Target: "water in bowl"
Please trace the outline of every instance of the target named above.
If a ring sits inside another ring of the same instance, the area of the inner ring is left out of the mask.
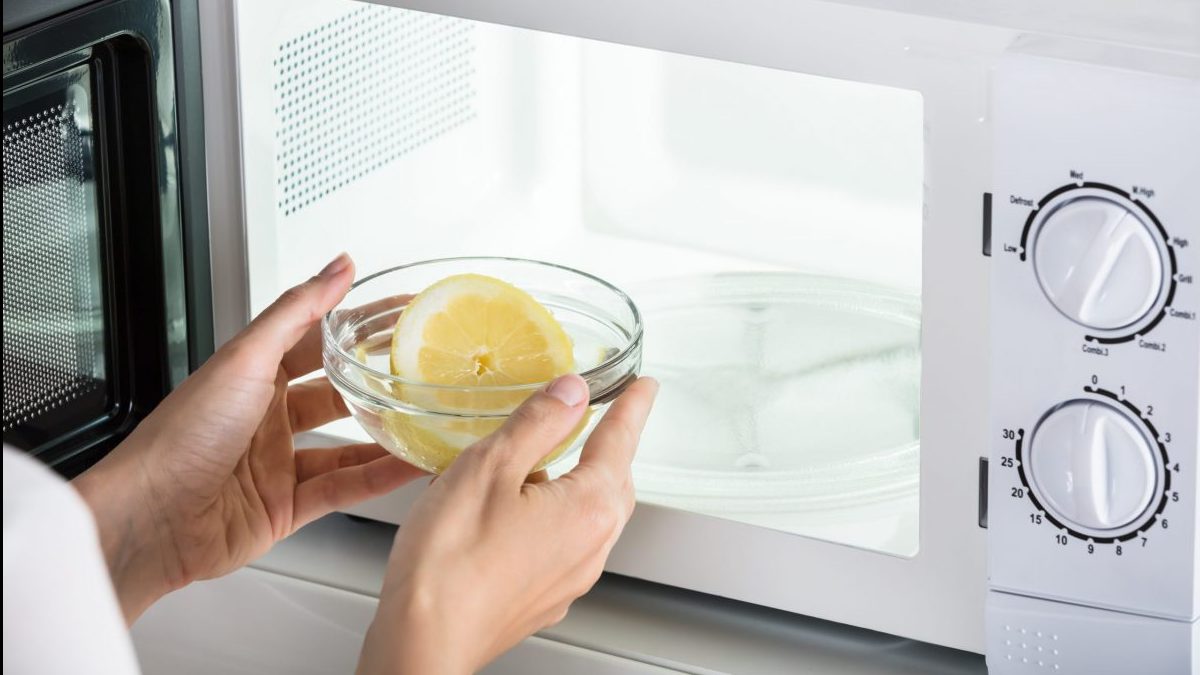
[[[493,407],[480,404],[488,409],[486,414],[473,414],[471,410],[457,409],[454,414],[435,414],[415,409],[411,411],[384,410],[371,415],[360,415],[359,422],[371,437],[385,447],[393,449],[402,459],[433,473],[443,472],[463,450],[494,432],[505,422],[506,416]],[[615,322],[596,316],[564,298],[539,298],[555,317],[572,340],[576,372],[582,373],[601,365],[618,353],[618,345],[627,342],[630,336]],[[356,360],[381,373],[390,373],[391,333],[389,329],[380,331],[362,341],[355,350]],[[604,406],[592,406],[571,434],[538,464],[534,470],[541,470],[553,464],[574,448],[576,441],[590,431],[599,418]],[[386,396],[411,403],[415,396],[406,396],[404,384],[390,382],[367,383]],[[519,398],[506,398],[513,407],[520,402]]]

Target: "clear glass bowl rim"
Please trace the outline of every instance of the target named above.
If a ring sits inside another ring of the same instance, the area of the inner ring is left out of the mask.
[[[589,273],[564,265],[531,259],[497,256],[462,256],[431,259],[408,263],[375,272],[355,282],[348,291],[347,296],[356,289],[379,277],[407,269],[438,264],[462,262],[507,262],[529,264],[558,270],[583,277],[599,284],[610,291],[630,309],[633,320],[633,330],[626,343],[613,355],[601,363],[578,374],[588,380],[624,362],[640,345],[644,330],[642,316],[637,306],[629,295],[608,281]],[[338,358],[370,377],[420,390],[447,392],[497,393],[512,392],[534,392],[546,386],[550,381],[517,385],[465,387],[461,386],[432,384],[403,378],[377,370],[361,362],[338,344],[333,335],[334,313],[341,309],[340,304],[322,317],[322,339],[325,348],[332,348]]]

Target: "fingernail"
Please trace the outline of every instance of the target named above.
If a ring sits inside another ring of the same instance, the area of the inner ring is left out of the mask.
[[[343,271],[350,265],[351,261],[347,253],[342,252],[319,272],[318,276],[323,277],[332,277]]]
[[[557,399],[569,407],[574,407],[587,399],[588,391],[585,381],[577,375],[565,375],[554,380],[546,390],[547,394]]]

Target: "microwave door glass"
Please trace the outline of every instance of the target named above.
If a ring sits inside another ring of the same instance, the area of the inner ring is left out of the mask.
[[[476,255],[525,257],[565,264],[602,277],[628,292],[644,314],[644,372],[662,379],[662,390],[634,468],[640,501],[890,554],[911,557],[918,550],[923,102],[917,92],[655,51],[399,9],[334,0],[235,2],[250,306],[258,311],[341,249],[353,254],[361,275],[422,259]],[[366,440],[356,423],[342,420],[325,431]]]
[[[89,65],[80,65],[5,96],[3,152],[4,173],[3,200],[3,429],[6,442],[34,451],[61,435],[104,415],[110,404],[103,295],[105,283],[100,260],[102,222],[96,204],[96,165]]]

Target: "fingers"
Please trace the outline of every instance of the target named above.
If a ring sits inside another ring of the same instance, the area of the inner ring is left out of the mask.
[[[426,474],[420,470],[389,454],[360,464],[326,471],[297,484],[295,492],[293,527],[297,529],[308,523],[329,513],[387,493]],[[329,459],[313,460],[318,464]]]
[[[468,449],[466,455],[486,461],[500,480],[520,486],[536,464],[564,440],[579,422],[587,405],[589,394],[586,382],[577,374],[569,374],[556,379],[545,389],[534,394],[513,412],[503,426],[486,439]],[[475,464],[473,459],[467,465]]]
[[[287,408],[292,434],[311,430],[338,419],[348,416],[349,412],[342,397],[326,377],[291,385],[287,390]]]
[[[338,311],[352,315],[341,319],[357,325],[355,343],[361,343],[378,334],[380,339],[367,344],[369,351],[373,351],[371,345],[385,349],[390,348],[390,334],[402,309],[411,299],[413,295],[397,295],[388,297],[354,308]],[[293,379],[318,370],[322,365],[322,330],[319,322],[308,329],[300,339],[283,357],[282,365],[289,378]]]
[[[305,282],[288,290],[249,324],[249,326],[229,344],[237,351],[254,355],[256,361],[270,360],[272,369],[283,361],[285,354],[298,345],[302,349],[294,356],[290,356],[285,369],[290,378],[302,373],[306,363],[316,361],[319,365],[320,341],[319,332],[314,332],[318,320],[344,297],[354,278],[354,266],[348,255],[341,254],[317,275]]]
[[[596,471],[610,479],[616,485],[624,485],[629,475],[631,465],[641,434],[658,391],[659,386],[657,380],[643,377],[634,382],[612,405],[591,434],[582,451],[579,464],[573,471]]]
[[[387,451],[376,443],[364,443],[335,447],[300,450],[295,453],[296,479],[298,484],[322,474],[344,468],[361,465],[389,455]]]
[[[281,360],[281,365],[289,380],[292,380],[315,371],[322,366],[322,332],[319,320],[311,326],[294,345],[284,355]]]
[[[362,341],[380,332],[386,332],[389,336],[400,314],[400,310],[408,304],[414,296],[409,293],[386,297],[346,311],[352,313],[350,319],[357,325],[356,332],[356,339]]]

